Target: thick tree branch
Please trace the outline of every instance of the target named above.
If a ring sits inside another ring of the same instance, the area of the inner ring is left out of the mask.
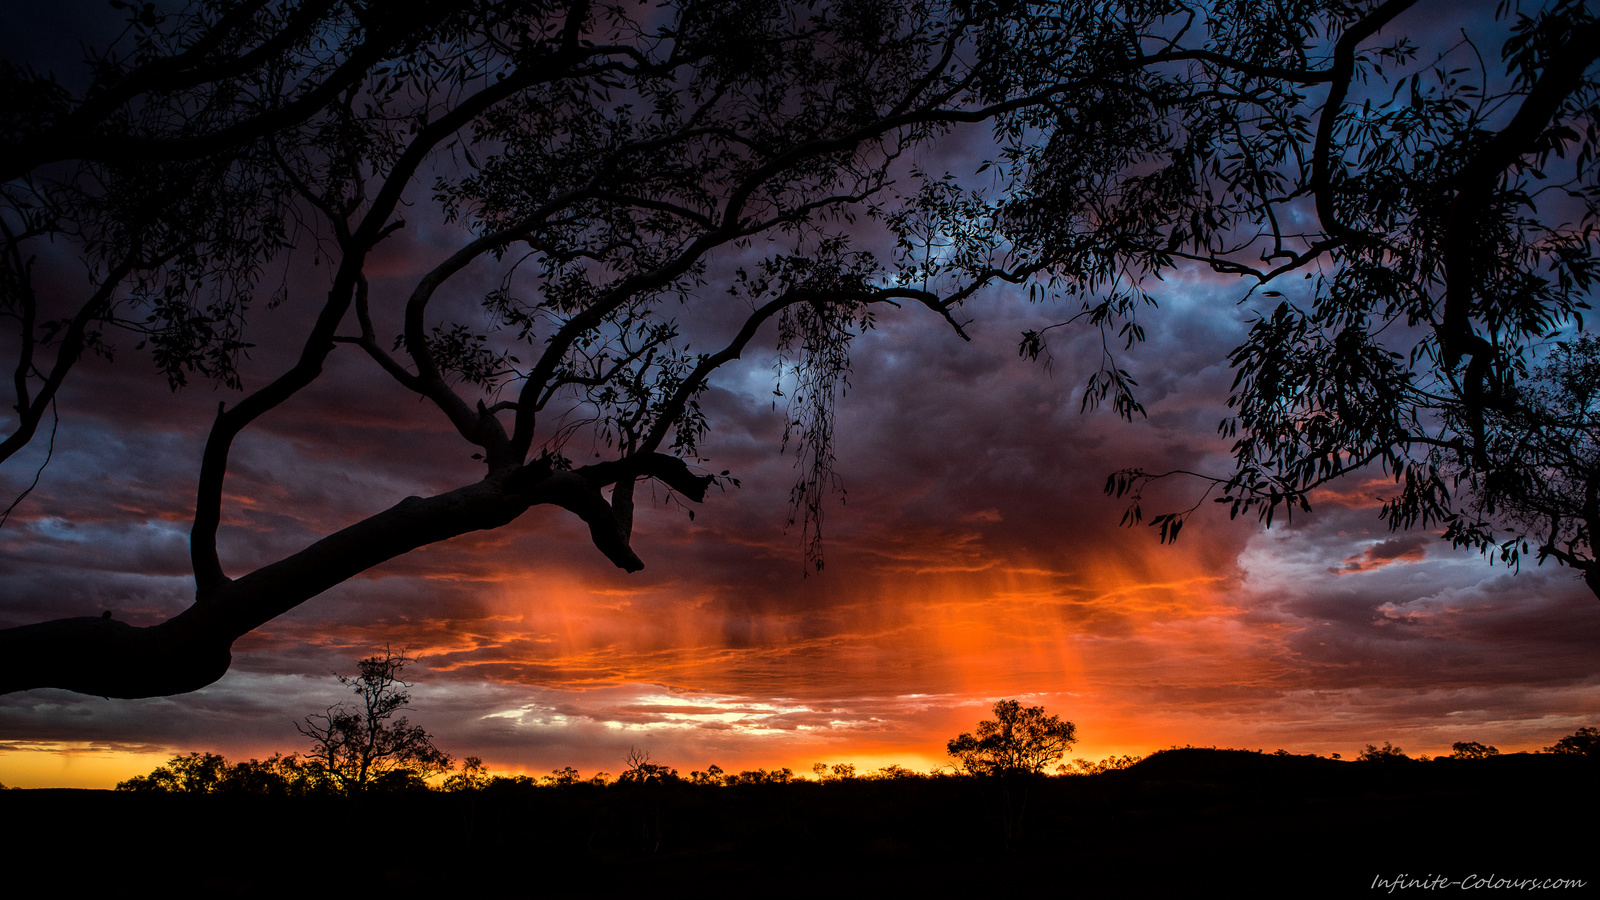
[[[0,630],[0,693],[48,686],[109,697],[157,696],[195,690],[221,677],[229,667],[231,642],[338,584],[415,549],[467,533],[502,527],[534,505],[553,504],[575,513],[588,524],[594,545],[619,567],[631,572],[643,568],[599,489],[623,477],[655,477],[693,500],[702,500],[709,477],[693,475],[681,461],[662,454],[641,454],[576,471],[554,470],[546,463],[493,474],[480,482],[428,498],[412,497],[320,540],[298,552],[237,579],[212,582],[202,587],[193,606],[166,622],[142,629],[106,618],[72,618]]]
[[[202,590],[226,576],[215,551],[223,485],[232,442],[245,427],[313,382],[321,374],[326,357],[334,349],[337,330],[352,303],[368,252],[394,228],[390,219],[403,191],[432,150],[478,115],[541,78],[554,77],[554,72],[524,68],[465,98],[449,112],[420,130],[393,165],[359,226],[353,230],[326,301],[306,341],[297,364],[269,384],[229,409],[221,409],[208,437],[202,459],[191,544],[191,557],[198,585]]]
[[[1334,204],[1334,168],[1340,162],[1334,158],[1333,132],[1355,71],[1355,57],[1358,46],[1416,3],[1416,0],[1387,0],[1360,20],[1352,24],[1339,39],[1333,51],[1333,65],[1328,78],[1330,88],[1321,113],[1313,148],[1310,188],[1323,229],[1331,236],[1337,238],[1353,237],[1355,233],[1339,219]]]
[[[1585,70],[1600,57],[1600,20],[1595,20],[1574,31],[1549,61],[1509,123],[1476,153],[1452,180],[1457,192],[1447,211],[1445,233],[1446,294],[1444,311],[1438,331],[1445,368],[1455,368],[1462,355],[1491,356],[1494,349],[1474,334],[1470,322],[1476,289],[1472,237],[1478,215],[1506,171],[1514,166],[1538,144],[1569,96],[1582,85]],[[1469,374],[1469,391],[1475,382],[1480,390],[1487,370]]]
[[[596,488],[643,477],[655,478],[694,502],[702,502],[713,478],[709,476],[695,475],[681,459],[657,452],[642,451],[629,454],[617,459],[585,466],[574,471]]]
[[[1445,289],[1443,312],[1436,327],[1441,363],[1447,372],[1456,368],[1463,356],[1471,358],[1461,379],[1461,395],[1472,452],[1482,463],[1486,436],[1484,418],[1485,410],[1507,402],[1495,381],[1494,370],[1500,356],[1499,348],[1476,332],[1471,321],[1482,289],[1477,276],[1483,264],[1473,241],[1486,205],[1490,202],[1503,175],[1536,147],[1571,94],[1582,86],[1585,72],[1600,56],[1600,20],[1592,20],[1573,32],[1547,63],[1510,122],[1470,159],[1454,180],[1456,192],[1445,213],[1443,257]],[[1482,297],[1485,305],[1497,298]]]

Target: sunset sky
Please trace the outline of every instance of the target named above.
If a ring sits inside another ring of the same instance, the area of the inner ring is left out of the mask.
[[[1515,574],[1425,532],[1389,533],[1377,513],[1389,485],[1376,471],[1321,493],[1311,513],[1265,528],[1216,508],[1197,514],[1175,546],[1160,546],[1151,528],[1118,528],[1124,504],[1101,493],[1108,473],[1125,466],[1228,472],[1228,442],[1216,436],[1232,377],[1225,360],[1258,309],[1238,304],[1246,284],[1195,271],[1160,284],[1145,343],[1121,360],[1138,381],[1149,418],[1124,423],[1106,411],[1080,413],[1081,387],[1100,359],[1100,335],[1086,329],[1058,332],[1051,367],[1018,358],[1017,337],[1071,311],[1028,304],[1025,292],[994,292],[967,308],[969,344],[924,310],[898,310],[857,341],[849,389],[838,407],[838,467],[846,493],[826,508],[826,569],[808,575],[798,528],[785,528],[795,459],[780,452],[784,408],[774,396],[772,338],[722,374],[703,402],[712,422],[705,467],[740,479],[692,511],[675,502],[641,510],[632,543],[647,568],[628,576],[596,552],[581,521],[560,509],[537,507],[510,526],[422,549],[325,593],[235,644],[233,669],[219,682],[189,696],[122,702],[46,689],[0,696],[0,781],[9,786],[110,786],[177,753],[203,749],[239,759],[306,749],[293,724],[347,696],[333,677],[387,646],[414,656],[411,718],[455,756],[479,755],[494,772],[619,771],[631,746],[685,772],[715,763],[727,770],[843,762],[927,769],[947,763],[944,742],[985,718],[996,699],[1017,698],[1076,722],[1081,741],[1069,756],[1093,758],[1187,744],[1345,755],[1388,740],[1414,754],[1447,752],[1454,740],[1533,750],[1600,719],[1600,603],[1568,569],[1530,564]],[[238,395],[199,384],[175,394],[126,338],[114,364],[85,360],[62,397],[53,457],[35,489],[0,530],[0,627],[105,612],[140,625],[172,616],[192,600],[187,538],[202,439],[218,404]],[[405,497],[457,487],[482,470],[441,417],[343,347],[323,380],[244,434],[230,466],[221,555],[231,573],[269,562]],[[245,385],[258,386],[292,353],[326,272],[306,267],[282,308],[258,309]],[[373,297],[397,296],[461,233],[423,223],[383,252]],[[29,484],[48,447],[44,435],[0,472],[5,503]],[[1146,516],[1193,503],[1203,486],[1174,479],[1145,499]],[[724,339],[738,322],[701,321],[692,327]],[[451,301],[471,304],[470,282]]]

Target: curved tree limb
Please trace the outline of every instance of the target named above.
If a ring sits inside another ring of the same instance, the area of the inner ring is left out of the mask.
[[[0,693],[48,687],[101,696],[126,698],[165,695],[196,690],[220,678],[229,669],[231,644],[238,638],[346,580],[415,549],[467,533],[502,527],[535,505],[554,504],[575,513],[588,524],[594,545],[619,567],[631,572],[643,567],[599,489],[623,477],[656,477],[695,502],[703,499],[709,477],[694,475],[682,461],[662,454],[648,453],[569,472],[536,463],[432,497],[412,497],[336,532],[291,555],[238,578],[205,584],[191,607],[158,626],[138,627],[109,618],[77,617],[0,630]]]
[[[1355,236],[1354,232],[1340,220],[1334,206],[1334,167],[1333,132],[1355,71],[1355,54],[1359,45],[1413,5],[1417,0],[1387,0],[1348,28],[1335,45],[1333,65],[1328,78],[1330,86],[1319,120],[1313,148],[1310,188],[1323,229],[1333,238],[1347,238]]]

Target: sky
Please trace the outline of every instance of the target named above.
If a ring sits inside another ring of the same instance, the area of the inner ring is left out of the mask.
[[[1377,511],[1390,484],[1375,472],[1350,477],[1316,496],[1313,513],[1271,527],[1205,510],[1167,547],[1147,527],[1118,527],[1124,504],[1101,492],[1108,473],[1125,466],[1227,472],[1229,444],[1217,436],[1232,378],[1225,359],[1249,326],[1242,283],[1187,271],[1160,284],[1146,344],[1124,357],[1149,416],[1125,423],[1106,411],[1080,412],[1081,388],[1100,358],[1098,333],[1058,331],[1050,367],[1017,357],[1019,334],[1059,320],[1063,311],[999,291],[968,308],[970,344],[924,310],[898,310],[857,340],[849,389],[839,402],[837,464],[845,492],[826,508],[824,571],[807,572],[799,530],[785,525],[795,460],[780,451],[784,409],[774,405],[772,337],[719,379],[703,400],[712,428],[701,454],[740,480],[692,510],[674,500],[640,510],[632,543],[647,568],[626,575],[595,551],[581,522],[559,509],[537,507],[509,526],[421,549],[333,589],[238,641],[228,675],[194,694],[124,702],[46,689],[0,696],[0,784],[107,787],[181,752],[208,751],[239,759],[307,749],[294,723],[349,696],[334,678],[387,647],[411,655],[412,719],[457,757],[479,756],[492,771],[538,775],[565,766],[617,774],[632,747],[681,770],[900,764],[920,771],[949,764],[944,743],[987,716],[996,699],[1016,698],[1076,722],[1080,741],[1069,756],[1092,759],[1190,744],[1353,756],[1369,743],[1436,755],[1462,740],[1533,750],[1600,719],[1600,603],[1568,569],[1527,564],[1516,574],[1425,532],[1389,533]],[[201,442],[217,403],[238,395],[202,384],[175,394],[127,340],[113,363],[86,359],[61,397],[61,424],[38,486],[0,530],[0,627],[106,611],[139,625],[178,613],[192,598],[186,544]],[[475,463],[441,418],[342,347],[323,380],[245,433],[230,464],[221,552],[229,572],[245,572],[400,500],[472,481]],[[293,349],[323,272],[296,272],[288,303],[258,315],[245,384],[259,386]],[[460,234],[423,226],[383,252],[373,297],[393,296]],[[0,471],[6,503],[31,481],[47,447],[42,439]],[[1173,479],[1146,497],[1146,515],[1194,503],[1202,486]]]

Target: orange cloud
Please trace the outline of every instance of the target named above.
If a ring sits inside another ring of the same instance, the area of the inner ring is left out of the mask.
[[[1412,534],[1380,541],[1357,554],[1345,558],[1340,566],[1328,568],[1328,572],[1337,575],[1365,572],[1393,564],[1420,562],[1427,557],[1426,544],[1435,538],[1430,534]]]

